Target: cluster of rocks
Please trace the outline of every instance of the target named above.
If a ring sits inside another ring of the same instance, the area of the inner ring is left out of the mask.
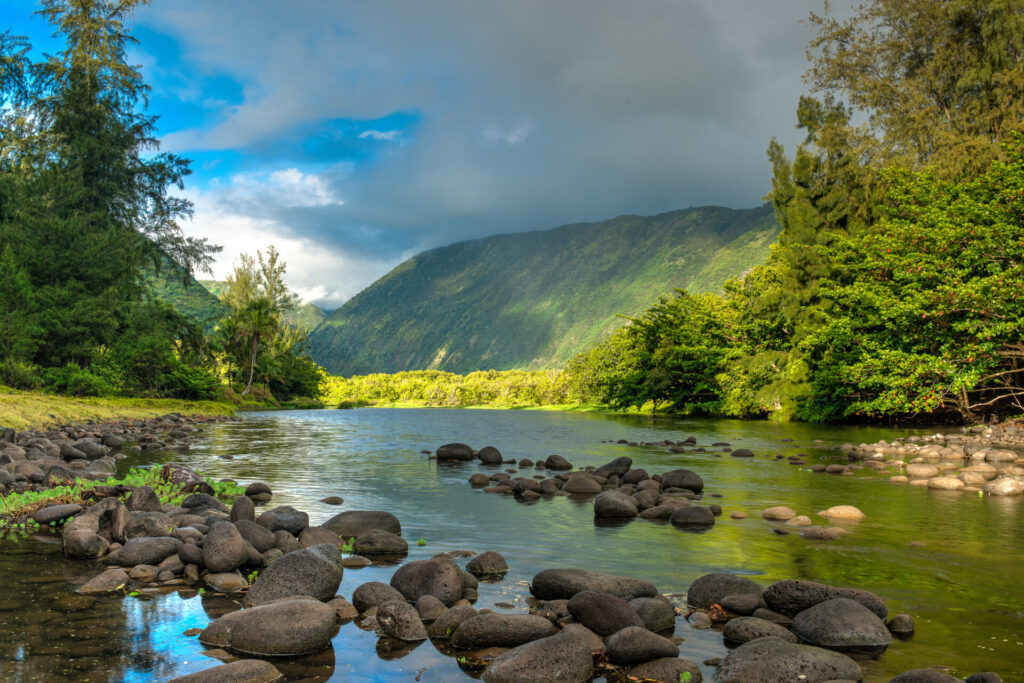
[[[773,528],[774,532],[781,535],[788,534],[791,528],[799,529],[801,534],[806,537],[819,540],[833,540],[849,533],[848,529],[837,526],[815,526],[809,516],[799,514],[788,506],[773,506],[763,510],[761,514],[762,518],[769,522],[782,524]],[[838,505],[818,512],[817,515],[830,521],[851,522],[857,522],[865,517],[864,513],[856,507],[848,505]],[[734,518],[746,518],[746,513],[732,513]]]
[[[235,418],[201,416],[186,417],[176,413],[164,417],[135,421],[116,421],[90,425],[66,425],[43,430],[27,430],[19,432],[9,428],[0,429],[0,496],[9,492],[35,491],[80,480],[103,481],[116,473],[116,459],[125,457],[125,453],[140,452],[144,450],[189,450],[194,433],[202,430],[202,424],[231,420]]]
[[[844,444],[839,448],[849,458],[875,470],[892,472],[889,481],[941,490],[949,490],[1000,496],[1020,496],[1024,491],[1024,456],[1013,448],[1021,448],[1024,430],[1012,426],[1000,427],[973,427],[965,433],[914,436],[869,444]]]

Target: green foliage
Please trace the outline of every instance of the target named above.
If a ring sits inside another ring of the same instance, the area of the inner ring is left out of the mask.
[[[117,393],[117,388],[104,378],[86,369],[81,368],[77,363],[70,362],[61,368],[49,368],[43,371],[43,384],[47,389],[56,393],[74,396],[109,396]]]
[[[570,357],[609,337],[624,321],[618,314],[636,315],[678,286],[694,293],[718,290],[724,282],[764,260],[777,228],[768,207],[740,211],[717,207],[701,207],[649,217],[625,216],[599,223],[570,225],[552,230],[490,237],[427,251],[402,264],[328,316],[311,336],[312,357],[330,373],[345,375],[432,369],[461,373],[490,369],[546,369],[559,367]]]

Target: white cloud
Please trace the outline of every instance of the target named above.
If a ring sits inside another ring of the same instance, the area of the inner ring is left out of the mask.
[[[359,134],[359,139],[364,139],[369,138],[378,141],[395,141],[402,132],[398,130],[381,131],[369,129],[371,130],[366,130]]]

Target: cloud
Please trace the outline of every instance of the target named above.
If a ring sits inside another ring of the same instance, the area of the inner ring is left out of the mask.
[[[755,206],[771,184],[765,150],[773,135],[790,144],[800,137],[793,127],[810,29],[802,21],[822,0],[512,0],[468,0],[253,3],[248,0],[183,0],[147,7],[138,17],[151,30],[170,34],[197,73],[214,74],[238,84],[238,95],[212,124],[182,128],[164,137],[167,148],[188,154],[242,153],[254,171],[226,178],[198,193],[196,226],[214,230],[215,216],[253,226],[336,258],[346,284],[310,283],[338,297],[368,283],[403,255],[425,248],[495,233],[538,229],[631,213],[650,214],[695,205]],[[416,125],[376,123],[405,112]],[[307,257],[297,257],[324,279],[337,269],[316,269]]]

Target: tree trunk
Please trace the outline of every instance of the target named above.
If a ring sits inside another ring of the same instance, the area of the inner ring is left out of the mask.
[[[258,337],[254,335],[250,363],[250,372],[247,384],[240,396],[245,397],[250,392],[254,379],[255,365],[257,357]]]

